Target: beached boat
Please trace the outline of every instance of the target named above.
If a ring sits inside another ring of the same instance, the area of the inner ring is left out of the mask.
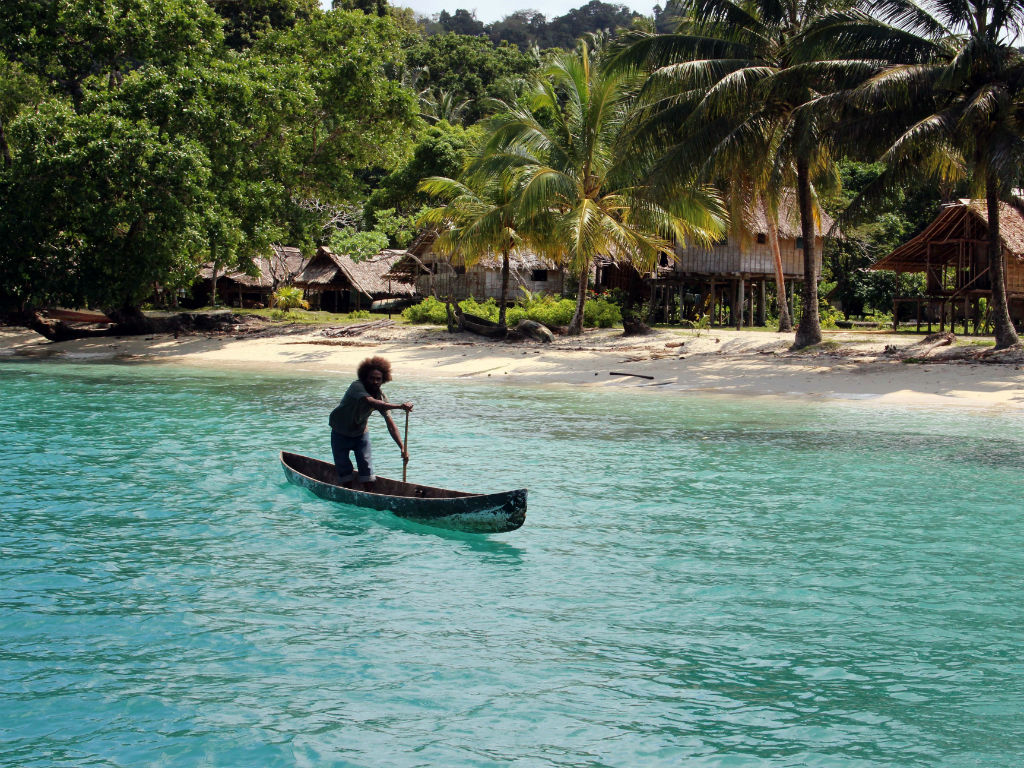
[[[507,532],[521,527],[525,521],[527,490],[522,489],[492,494],[477,494],[431,487],[377,476],[372,492],[349,489],[339,484],[335,466],[331,463],[289,452],[281,452],[280,459],[287,479],[292,483],[306,488],[322,498],[359,507],[388,511],[399,517],[435,527],[478,533]]]
[[[493,338],[504,338],[507,334],[507,328],[502,326],[495,322],[485,318],[462,312],[461,317],[462,327],[471,332]]]

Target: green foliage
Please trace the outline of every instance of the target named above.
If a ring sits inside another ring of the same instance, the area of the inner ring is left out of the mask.
[[[250,46],[263,35],[275,29],[289,29],[301,22],[322,13],[317,0],[207,0],[210,6],[223,18],[225,43],[232,48],[241,50]]]
[[[607,3],[596,0],[591,1],[549,21],[542,13],[535,10],[518,10],[491,24],[486,24],[476,19],[475,13],[460,8],[453,13],[441,11],[434,26],[438,31],[470,36],[487,36],[497,44],[504,42],[513,44],[524,50],[534,47],[544,48],[557,47],[569,49],[575,45],[577,39],[589,33],[611,32],[621,28],[630,28],[641,15],[622,4]]]
[[[363,193],[369,168],[403,163],[418,120],[414,97],[388,77],[403,63],[408,35],[391,20],[356,12],[321,13],[309,0],[255,0],[235,9],[263,19],[251,27],[256,43],[239,54],[224,48],[221,18],[202,0],[25,0],[0,18],[0,150],[5,166],[0,176],[4,205],[0,212],[0,303],[11,304],[65,302],[124,308],[140,301],[158,285],[166,289],[188,286],[206,260],[223,269],[247,266],[274,241],[310,247],[318,240],[331,207]],[[29,111],[49,91],[52,100]]]
[[[419,86],[436,93],[443,91],[460,101],[465,100],[469,102],[464,115],[465,124],[470,125],[488,114],[486,99],[515,97],[523,88],[515,84],[534,70],[538,63],[532,55],[510,45],[496,46],[485,37],[447,33],[424,38],[408,49],[408,66],[425,68],[426,76]]]
[[[509,326],[514,327],[521,319],[530,319],[551,327],[563,327],[569,324],[575,310],[574,300],[547,295],[530,295],[520,302],[508,308],[506,320]],[[403,311],[403,318],[411,323],[444,325],[447,321],[445,304],[434,297],[429,297]],[[621,316],[618,305],[605,298],[598,298],[588,302],[585,317],[585,326],[606,328],[621,325]],[[493,297],[480,303],[471,297],[458,303],[463,312],[497,322],[499,309],[497,302]]]
[[[328,245],[334,253],[347,255],[355,261],[360,261],[378,253],[388,247],[389,241],[387,235],[376,230],[364,231],[348,227],[337,230],[332,235]]]
[[[268,63],[286,69],[298,84],[310,88],[315,97],[303,119],[290,122],[289,137],[291,183],[300,190],[317,191],[325,199],[344,200],[363,194],[362,176],[371,168],[396,167],[404,163],[420,122],[414,96],[390,76],[404,64],[409,37],[389,16],[380,17],[356,11],[332,11],[288,30],[271,33],[260,39],[253,51]]]
[[[309,309],[309,302],[304,299],[302,289],[292,286],[282,286],[272,295],[272,302],[275,307],[282,310],[300,309]]]
[[[207,237],[210,171],[208,158],[201,145],[187,138],[168,135],[149,125],[106,114],[75,115],[67,105],[51,101],[18,120],[12,127],[13,143],[19,148],[14,165],[0,178],[0,196],[5,202],[0,221],[0,284],[15,304],[61,302],[118,309],[136,306],[152,291],[153,284],[175,274],[194,274]]]
[[[303,312],[294,309],[290,310],[275,309],[270,311],[269,318],[274,321],[301,322],[308,322],[308,319]]]
[[[868,267],[914,235],[932,220],[941,202],[939,190],[932,185],[910,179],[876,196],[869,206],[863,206],[856,222],[844,226],[844,238],[827,238],[823,251],[823,279],[834,284],[833,298],[839,302],[847,315],[861,315],[880,310],[891,310],[894,295],[915,295],[917,275],[899,276],[895,273],[871,271]],[[847,160],[838,163],[843,192],[826,197],[823,201],[825,209],[834,217],[840,217],[855,199],[879,180],[886,167],[880,163],[864,163]]]
[[[434,176],[454,178],[460,173],[467,160],[468,153],[479,131],[468,131],[460,126],[453,126],[446,122],[442,122],[425,129],[420,135],[410,160],[380,181],[365,207],[365,219],[372,221],[388,209],[409,215],[427,203],[427,196],[417,191],[417,187],[423,179]]]

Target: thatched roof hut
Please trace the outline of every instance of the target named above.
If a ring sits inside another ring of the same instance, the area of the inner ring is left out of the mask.
[[[437,237],[437,232],[427,231],[418,236],[387,274],[393,279],[414,286],[418,295],[453,296],[457,301],[472,296],[479,300],[500,297],[503,256],[491,252],[482,257],[468,268],[455,259],[435,253],[431,248]],[[564,279],[563,271],[551,260],[530,251],[519,250],[510,254],[510,289],[513,293],[520,288],[536,293],[561,293]]]
[[[305,268],[295,279],[295,285],[304,289],[315,306],[332,311],[347,312],[378,299],[412,297],[415,289],[409,283],[386,276],[394,264],[407,254],[404,250],[385,250],[363,261],[355,261],[347,254],[336,254],[329,247],[321,246]]]
[[[268,303],[270,296],[279,286],[291,284],[307,264],[308,259],[303,256],[298,248],[278,245],[271,245],[271,253],[256,257],[253,261],[255,274],[237,269],[217,273],[217,294],[224,303],[242,306]],[[207,291],[212,280],[214,271],[212,263],[207,263],[200,269],[200,278],[207,283]]]
[[[898,297],[895,305],[908,304],[915,306],[918,323],[937,319],[943,329],[946,315],[967,321],[973,319],[976,331],[985,320],[980,316],[978,299],[991,297],[992,289],[988,250],[988,214],[986,200],[961,199],[955,203],[944,205],[934,220],[917,235],[872,265],[871,270],[889,270],[901,273],[924,273],[926,281],[925,297]],[[1006,263],[1006,290],[1011,316],[1015,321],[1024,321],[1024,201],[1017,200],[1013,203],[999,202],[999,225],[1002,248]]]

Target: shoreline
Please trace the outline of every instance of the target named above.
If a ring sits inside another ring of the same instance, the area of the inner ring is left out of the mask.
[[[982,350],[875,332],[828,332],[820,349],[790,353],[791,334],[715,329],[704,331],[657,330],[642,337],[625,337],[616,329],[589,331],[582,337],[558,337],[554,343],[496,341],[465,333],[450,335],[442,327],[393,325],[345,338],[330,338],[323,327],[282,327],[247,333],[103,337],[53,343],[24,328],[0,327],[0,360],[49,360],[72,363],[129,363],[170,364],[213,370],[277,372],[303,376],[352,376],[360,360],[377,353],[392,360],[398,378],[504,383],[525,386],[561,386],[686,394],[768,397],[947,408],[1024,409],[1024,361],[1012,356],[1005,362],[982,362],[995,357]]]

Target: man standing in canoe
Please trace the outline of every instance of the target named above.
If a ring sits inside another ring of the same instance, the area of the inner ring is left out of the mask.
[[[398,430],[388,411],[398,409],[410,412],[413,408],[413,403],[391,404],[381,390],[383,384],[391,381],[391,366],[389,360],[376,356],[364,360],[358,367],[356,380],[349,387],[340,403],[330,414],[329,421],[332,430],[331,442],[334,459],[340,482],[354,488],[374,482],[371,446],[368,431],[368,420],[373,411],[381,412],[386,422],[389,432],[402,452],[403,461],[408,461],[408,455]],[[358,469],[358,481],[349,455],[354,452]]]

